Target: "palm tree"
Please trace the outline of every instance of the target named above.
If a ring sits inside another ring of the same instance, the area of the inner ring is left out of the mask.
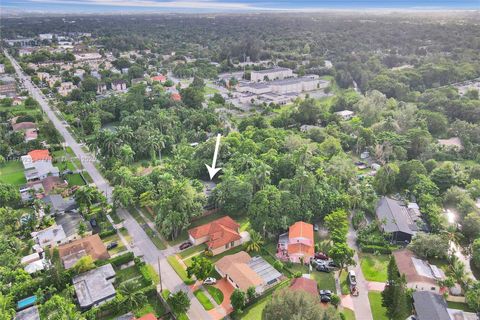
[[[455,258],[452,257],[452,262],[450,266],[449,273],[449,275],[453,278],[463,287],[466,281],[465,264],[459,260],[456,256],[454,256]]]
[[[256,191],[263,189],[263,188],[266,184],[270,183],[271,170],[272,168],[268,165],[262,162],[256,166],[257,167],[253,169],[252,176],[253,183]]]
[[[134,309],[142,305],[146,301],[146,297],[144,293],[138,290],[139,286],[139,282],[135,280],[131,280],[123,283],[119,286],[118,290],[121,295],[125,298],[125,302],[129,309]]]
[[[95,197],[95,193],[92,187],[88,186],[81,186],[75,193],[74,197],[77,202],[80,206],[85,206],[87,209],[87,211],[90,211],[90,208]]]
[[[250,240],[247,244],[246,249],[248,252],[258,252],[263,244],[264,242],[261,235],[257,232],[255,230],[251,230],[250,233]]]
[[[118,138],[119,139],[124,143],[128,143],[132,142],[133,138],[134,138],[134,134],[132,130],[129,126],[127,126],[121,125],[123,126],[118,126],[116,129],[116,134]]]

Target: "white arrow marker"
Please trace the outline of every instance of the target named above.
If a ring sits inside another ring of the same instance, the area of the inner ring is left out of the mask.
[[[209,165],[205,164],[208,170],[210,178],[211,181],[213,178],[220,169],[221,171],[221,168],[215,168],[217,159],[218,152],[219,150],[221,134],[218,134],[216,139],[216,143],[215,147],[214,154],[211,168]]]

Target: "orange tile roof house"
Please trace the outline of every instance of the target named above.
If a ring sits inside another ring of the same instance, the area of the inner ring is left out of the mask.
[[[167,78],[163,75],[159,75],[155,76],[151,78],[153,82],[154,81],[157,81],[162,83],[166,82]]]
[[[280,259],[298,263],[303,259],[304,262],[308,262],[314,255],[314,236],[313,225],[302,221],[298,221],[289,227],[289,232],[284,234],[280,235],[277,250],[277,255]]]
[[[87,255],[91,256],[94,261],[99,260],[104,260],[110,258],[110,256],[103,242],[97,234],[80,239],[76,240],[58,247],[59,256],[63,263],[65,268],[68,269],[74,266],[77,261],[82,257]]]
[[[277,283],[282,276],[278,271],[261,257],[257,256],[252,258],[246,251],[241,251],[231,255],[224,256],[215,263],[215,269],[221,276],[226,278],[229,283],[235,288],[239,289],[245,292],[251,287],[255,288],[257,293],[260,294],[266,289]]]
[[[310,294],[318,299],[320,299],[317,282],[315,280],[303,277],[298,277],[300,278],[295,278],[289,288],[292,291],[301,291],[306,292]]]
[[[190,241],[195,245],[206,243],[209,250],[215,255],[242,244],[242,238],[239,232],[239,224],[229,216],[225,216],[206,224],[188,230]]]

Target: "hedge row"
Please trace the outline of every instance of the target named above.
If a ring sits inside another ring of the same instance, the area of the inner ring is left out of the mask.
[[[110,263],[113,267],[118,267],[129,262],[134,260],[134,255],[131,251],[119,256],[106,260],[98,260],[94,263],[98,266],[100,266],[105,265]]]
[[[105,231],[104,231],[100,233],[99,232],[99,237],[102,239],[106,238],[115,234],[116,234],[117,231],[114,229],[110,229]]]
[[[383,254],[389,254],[391,253],[393,248],[389,246],[370,245],[366,245],[362,244],[360,246],[361,251],[367,253],[373,253],[377,252]]]

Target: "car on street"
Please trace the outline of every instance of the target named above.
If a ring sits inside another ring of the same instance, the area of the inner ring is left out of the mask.
[[[192,246],[193,244],[189,241],[182,243],[179,247],[180,250],[184,250]]]
[[[107,250],[110,250],[117,247],[118,245],[118,243],[116,242],[112,242],[107,245]]]
[[[205,285],[211,285],[216,284],[216,279],[212,277],[209,277],[207,278],[203,281],[204,286]]]

